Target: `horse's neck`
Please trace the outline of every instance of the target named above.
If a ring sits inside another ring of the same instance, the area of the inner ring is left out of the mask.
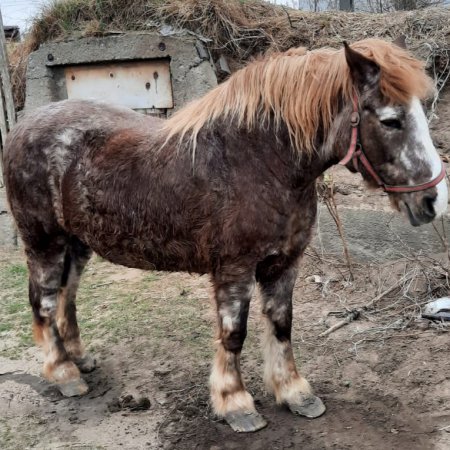
[[[203,157],[207,160],[212,156],[206,156],[216,149],[224,153],[224,159],[233,159],[235,167],[250,166],[268,171],[272,175],[292,186],[293,184],[300,187],[309,185],[327,169],[338,162],[345,154],[350,141],[351,132],[350,119],[351,109],[345,107],[335,119],[332,125],[325,135],[319,130],[317,134],[316,149],[311,155],[294,148],[286,126],[282,124],[278,127],[271,123],[261,124],[250,130],[239,128],[233,123],[218,121],[212,126],[200,133],[196,157],[204,153]]]
[[[269,132],[264,137],[264,141],[268,143],[272,140],[274,150],[289,166],[301,183],[306,185],[313,182],[330,167],[336,164],[343,158],[347,151],[350,143],[351,135],[351,127],[350,122],[351,108],[344,107],[336,117],[326,134],[319,130],[316,137],[316,150],[311,154],[297,150],[293,146],[286,127],[281,126],[279,130],[269,129]]]
[[[288,186],[295,186],[300,187],[309,185],[331,165],[329,155],[323,159],[321,149],[311,155],[298,152],[293,146],[286,127],[282,125],[278,128],[271,124],[261,125],[253,130],[238,129],[231,124],[218,123],[212,130],[210,129],[200,138],[199,147],[196,152],[197,156],[203,151],[209,153],[214,148],[222,147],[225,160],[232,161],[235,167],[243,166],[250,170],[267,171],[268,176],[272,176]],[[322,145],[321,139],[317,144]]]

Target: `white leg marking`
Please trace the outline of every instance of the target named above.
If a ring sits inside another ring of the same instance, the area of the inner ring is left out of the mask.
[[[216,414],[223,417],[228,413],[237,411],[248,412],[256,412],[253,400],[250,394],[246,391],[240,375],[239,366],[239,354],[233,354],[227,351],[220,345],[217,351],[214,362],[210,378],[211,394],[212,405]]]
[[[275,337],[273,325],[267,319],[266,330],[264,340],[264,381],[267,389],[275,394],[277,403],[282,403],[287,401],[294,400],[299,393],[306,394],[311,394],[312,390],[307,380],[298,373],[296,368],[291,345],[289,342],[281,342]]]

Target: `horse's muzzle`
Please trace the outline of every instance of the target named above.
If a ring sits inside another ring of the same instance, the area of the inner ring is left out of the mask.
[[[436,218],[435,203],[437,198],[437,194],[427,193],[422,196],[419,203],[411,203],[407,201],[404,201],[405,209],[411,224],[416,227],[424,224],[429,223]]]

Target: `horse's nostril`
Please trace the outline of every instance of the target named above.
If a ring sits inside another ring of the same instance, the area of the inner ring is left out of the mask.
[[[434,205],[435,201],[437,197],[436,195],[425,195],[423,198],[423,208],[425,215],[431,218],[434,218],[436,214],[435,212]]]

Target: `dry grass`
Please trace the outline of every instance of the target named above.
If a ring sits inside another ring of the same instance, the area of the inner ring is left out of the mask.
[[[323,330],[319,334],[313,329],[315,342],[325,346],[331,345],[330,341],[345,339],[351,345],[352,351],[356,352],[367,343],[382,343],[386,340],[406,336],[418,337],[427,329],[439,332],[448,332],[450,328],[447,322],[430,321],[421,317],[424,306],[429,302],[440,297],[447,296],[450,288],[449,277],[449,255],[443,254],[435,258],[415,253],[408,254],[399,260],[382,264],[355,264],[353,268],[354,280],[349,282],[348,265],[340,264],[336,258],[326,260],[315,253],[311,254],[312,248],[308,251],[310,260],[316,262],[315,272],[317,277],[316,288],[324,298],[336,297],[340,305],[339,310],[330,311],[322,320]],[[314,277],[309,277],[302,284],[304,290]],[[351,321],[356,321],[354,325],[348,325]],[[334,337],[335,332],[340,333],[338,337]]]
[[[23,108],[25,101],[26,77],[26,72],[28,57],[29,54],[37,48],[30,39],[27,38],[23,43],[18,44],[14,43],[8,44],[7,48],[8,52],[10,68],[10,74],[13,93],[14,104],[15,104],[17,111]]]
[[[62,39],[69,36],[97,36],[120,32],[158,29],[163,23],[184,28],[210,39],[209,46],[214,55],[224,53],[236,61],[238,66],[250,57],[266,51],[282,51],[295,46],[314,48],[325,46],[339,47],[345,39],[351,42],[368,37],[394,38],[405,33],[409,47],[420,57],[427,60],[428,67],[434,75],[439,89],[449,73],[449,61],[450,9],[431,8],[419,11],[375,14],[331,12],[315,13],[293,10],[258,0],[60,0],[54,0],[42,8],[24,42],[13,49],[10,56],[13,82],[17,109],[22,109],[24,100],[24,79],[27,56],[44,42]]]

